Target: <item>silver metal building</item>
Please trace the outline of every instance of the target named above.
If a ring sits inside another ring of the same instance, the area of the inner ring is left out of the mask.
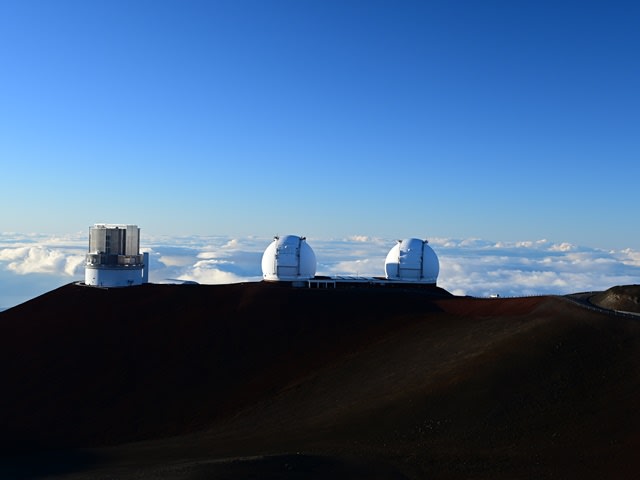
[[[89,231],[89,251],[86,257],[85,268],[85,285],[112,287],[123,287],[148,283],[148,254],[140,254],[139,250],[140,240],[140,229],[135,225],[113,224],[95,224]]]

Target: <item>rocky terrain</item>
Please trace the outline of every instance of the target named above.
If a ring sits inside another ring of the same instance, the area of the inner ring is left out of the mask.
[[[440,289],[391,289],[358,287],[343,289],[297,289],[262,283],[230,285],[149,285],[120,289],[101,289],[69,284],[0,314],[0,478],[298,479],[303,478],[455,479],[572,478],[635,478],[640,465],[636,452],[640,446],[640,323],[634,318],[586,308],[568,298],[551,296],[485,299],[452,296]]]
[[[603,292],[595,294],[590,298],[590,302],[600,307],[613,310],[636,313],[640,313],[640,285],[629,285],[625,286],[619,286],[613,287]]]

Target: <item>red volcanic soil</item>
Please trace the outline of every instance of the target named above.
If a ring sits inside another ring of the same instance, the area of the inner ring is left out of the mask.
[[[588,309],[561,297],[482,299],[451,296],[439,289],[415,290],[368,288],[310,290],[257,283],[230,285],[149,285],[120,289],[105,289],[68,285],[0,314],[0,478],[262,478],[285,479],[316,478],[636,478],[640,465],[636,453],[640,445],[640,323],[636,319]]]

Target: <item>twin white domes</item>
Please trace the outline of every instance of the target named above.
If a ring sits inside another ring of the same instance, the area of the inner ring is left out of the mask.
[[[270,281],[302,281],[312,279],[316,272],[316,256],[312,249],[306,242],[306,238],[293,235],[289,235],[282,237],[275,237],[273,242],[266,249],[262,258],[262,270],[264,279]],[[435,284],[439,273],[439,262],[437,256],[426,240],[412,238],[399,241],[389,252],[385,261],[385,271],[386,279],[393,281],[417,283]]]

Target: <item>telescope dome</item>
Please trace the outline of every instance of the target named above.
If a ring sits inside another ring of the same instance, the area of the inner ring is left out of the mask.
[[[313,278],[316,272],[316,257],[313,250],[306,241],[305,237],[301,237],[293,235],[287,235],[282,237],[275,237],[272,243],[268,246],[263,255],[262,260],[262,265],[263,279],[270,281],[292,281],[307,280]]]
[[[437,255],[429,245],[427,240],[423,240],[415,238],[399,240],[396,245],[392,247],[387,256],[385,262],[385,273],[387,279],[405,282],[414,282],[432,284],[436,284],[437,279],[439,272],[439,263]]]

